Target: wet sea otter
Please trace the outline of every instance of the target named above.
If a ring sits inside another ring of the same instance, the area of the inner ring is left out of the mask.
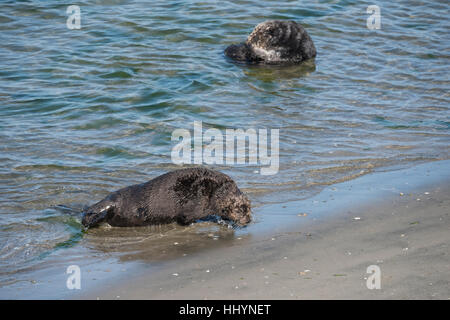
[[[250,201],[238,188],[234,181],[228,176],[222,173],[204,168],[190,168],[172,171],[145,183],[126,187],[110,194],[104,199],[85,210],[81,223],[87,228],[96,226],[102,222],[119,227],[152,225],[176,222],[184,225],[213,216],[217,216],[237,226],[243,226],[251,222],[251,212]]]
[[[316,50],[313,41],[301,25],[293,21],[270,20],[257,25],[244,43],[229,46],[225,50],[225,55],[230,58],[237,61],[249,63],[277,64],[294,63],[299,63],[316,56]]]

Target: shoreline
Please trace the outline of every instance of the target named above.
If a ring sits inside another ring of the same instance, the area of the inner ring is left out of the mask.
[[[419,165],[403,170],[376,173],[329,187],[313,198],[276,206],[270,205],[261,209],[274,211],[273,217],[284,221],[269,231],[267,220],[263,231],[239,244],[239,237],[231,246],[195,253],[166,262],[159,270],[148,273],[144,264],[136,272],[118,281],[108,282],[103,287],[74,295],[70,298],[80,299],[450,299],[450,262],[448,246],[450,242],[450,169],[450,161],[444,160]],[[378,265],[381,271],[381,289],[369,290],[366,285],[367,268],[372,265]],[[276,207],[291,214],[281,216],[276,214]]]

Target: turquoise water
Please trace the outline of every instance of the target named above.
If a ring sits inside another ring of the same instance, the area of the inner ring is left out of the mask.
[[[78,214],[83,207],[101,199],[109,192],[131,184],[145,181],[176,167],[171,161],[171,133],[179,127],[193,131],[193,121],[202,121],[204,128],[280,129],[280,168],[277,175],[263,177],[258,172],[260,165],[212,166],[233,177],[252,200],[257,225],[262,206],[312,197],[326,186],[377,171],[391,170],[429,161],[449,159],[450,131],[449,92],[450,56],[449,1],[376,1],[381,9],[381,30],[369,30],[366,25],[368,1],[171,1],[78,1],[81,11],[81,30],[70,30],[66,27],[67,5],[60,1],[31,1],[3,1],[0,12],[0,286],[7,288],[30,278],[34,270],[75,260],[102,261],[104,255],[130,256],[135,244],[160,235],[170,243],[175,239],[193,239],[196,248],[214,231],[227,240],[230,232],[195,226],[186,231],[173,226],[160,229],[101,230],[83,234]],[[318,53],[315,63],[284,67],[264,67],[236,65],[224,58],[223,51],[227,45],[243,41],[257,23],[269,19],[291,19],[302,23],[315,43]],[[159,256],[164,249],[155,249],[148,254]],[[159,240],[154,248],[165,245]]]

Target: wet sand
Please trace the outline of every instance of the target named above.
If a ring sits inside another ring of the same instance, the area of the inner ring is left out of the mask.
[[[314,198],[282,207],[287,210],[298,210],[297,221],[282,229],[267,230],[243,244],[187,255],[169,262],[157,271],[145,273],[145,267],[138,272],[129,275],[125,281],[108,283],[100,288],[73,297],[86,299],[450,299],[450,258],[449,254],[450,236],[450,184],[447,160],[393,172],[376,174],[330,187]],[[367,289],[367,267],[377,265],[381,272],[381,289]]]

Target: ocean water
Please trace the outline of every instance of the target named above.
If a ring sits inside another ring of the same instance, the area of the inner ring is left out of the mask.
[[[173,0],[137,1],[104,0],[78,1],[81,11],[81,29],[67,29],[67,4],[60,1],[25,1],[1,1],[0,18],[0,292],[34,282],[36,272],[59,265],[62,269],[71,263],[162,259],[204,247],[206,243],[235,243],[235,233],[207,224],[182,228],[174,225],[148,228],[104,228],[83,232],[80,222],[80,213],[83,207],[101,199],[110,192],[125,186],[146,181],[162,173],[178,168],[171,160],[172,132],[177,129],[193,130],[193,121],[202,121],[204,129],[279,129],[279,173],[262,177],[259,165],[216,165],[210,166],[232,176],[241,189],[248,194],[254,206],[255,224],[264,224],[262,207],[312,197],[327,186],[378,171],[389,171],[425,162],[450,158],[450,79],[449,1],[376,1],[381,10],[381,30],[370,30],[366,26],[368,1],[317,0],[313,1],[177,1]],[[269,19],[296,20],[304,26],[314,41],[318,54],[315,60],[298,66],[269,67],[234,64],[224,57],[223,50],[230,44],[244,41],[255,25]],[[186,244],[181,251],[173,249],[174,242]],[[149,249],[142,253],[143,244]]]

